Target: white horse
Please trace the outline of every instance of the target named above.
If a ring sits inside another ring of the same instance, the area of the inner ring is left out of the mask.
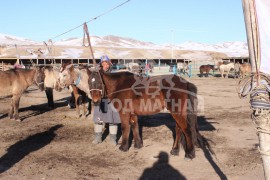
[[[232,68],[233,70],[234,68],[234,63],[230,63],[228,64],[224,64],[220,65],[219,69],[221,74],[221,77],[224,78],[223,74],[224,75],[225,72],[226,74],[225,75],[228,79],[228,75]]]
[[[181,63],[177,63],[177,70],[179,74],[189,75],[188,74],[188,72],[189,68],[187,63],[179,62]]]

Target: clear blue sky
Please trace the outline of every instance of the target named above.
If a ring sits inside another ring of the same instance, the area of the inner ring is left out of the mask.
[[[241,0],[130,0],[128,3],[100,18],[89,23],[88,26],[90,34],[100,36],[112,35],[135,38],[139,40],[153,42],[158,44],[169,43],[182,43],[186,41],[190,41],[213,44],[228,41],[246,41],[246,37]],[[99,15],[125,1],[126,0],[26,0],[6,0],[1,2],[0,11],[0,33],[8,34],[40,41],[46,40],[75,27]],[[83,37],[83,32],[82,27],[54,40],[55,41],[66,38],[79,37]]]

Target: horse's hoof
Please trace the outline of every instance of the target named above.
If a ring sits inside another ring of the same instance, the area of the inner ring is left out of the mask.
[[[122,152],[127,152],[128,150],[128,148],[121,145],[119,148],[119,150],[124,151]]]
[[[186,161],[191,161],[193,159],[186,157],[183,159]]]
[[[172,149],[170,152],[171,155],[175,156],[179,156],[179,149]]]
[[[81,115],[80,118],[82,119],[86,119],[86,115]]]
[[[49,106],[48,107],[47,106],[48,110],[52,110],[56,108]]]
[[[141,143],[135,143],[134,146],[135,149],[141,149],[143,146],[143,144]]]
[[[21,119],[15,119],[15,121],[19,122],[23,122],[22,121]]]
[[[195,152],[190,153],[185,155],[185,159],[190,159],[191,161],[194,157],[195,159]]]

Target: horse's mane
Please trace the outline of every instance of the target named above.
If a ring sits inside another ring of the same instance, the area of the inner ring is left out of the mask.
[[[43,66],[45,70],[46,69],[49,71],[53,71],[53,66]]]
[[[117,79],[123,77],[130,77],[137,76],[137,75],[128,71],[124,71],[122,72],[112,72],[114,73],[108,72],[102,72],[103,74],[109,77],[111,78],[109,79]]]
[[[122,75],[128,76],[135,75],[135,74],[128,71],[123,71],[119,72],[112,72],[114,73],[108,72],[104,72],[104,74],[107,74],[113,77],[124,76]]]

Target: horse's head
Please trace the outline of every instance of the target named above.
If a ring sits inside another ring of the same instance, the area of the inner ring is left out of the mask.
[[[215,70],[215,66],[213,65],[207,65],[211,68],[210,69],[214,71]]]
[[[223,63],[224,65],[223,61],[218,61],[216,64],[218,70]]]
[[[101,78],[101,74],[99,74],[103,72],[97,71],[92,71],[90,74],[88,82],[89,84],[89,86],[91,98],[94,104],[96,105],[100,103],[103,95],[104,93],[103,83]]]
[[[45,76],[44,71],[44,67],[36,67],[36,71],[34,79],[34,82],[38,87],[42,92],[45,88],[44,84]]]
[[[45,77],[45,79],[44,84],[45,82],[45,87],[47,87],[55,89],[55,90],[60,92],[62,89],[58,80],[59,73],[59,69],[56,68],[52,66],[46,66],[44,71]]]
[[[217,68],[216,69],[215,65],[209,65],[209,67],[213,72],[214,73]]]
[[[61,88],[67,87],[71,85],[72,84],[73,84],[75,78],[74,77],[74,68],[73,64],[63,64],[60,70],[58,78],[59,86],[60,84]]]

